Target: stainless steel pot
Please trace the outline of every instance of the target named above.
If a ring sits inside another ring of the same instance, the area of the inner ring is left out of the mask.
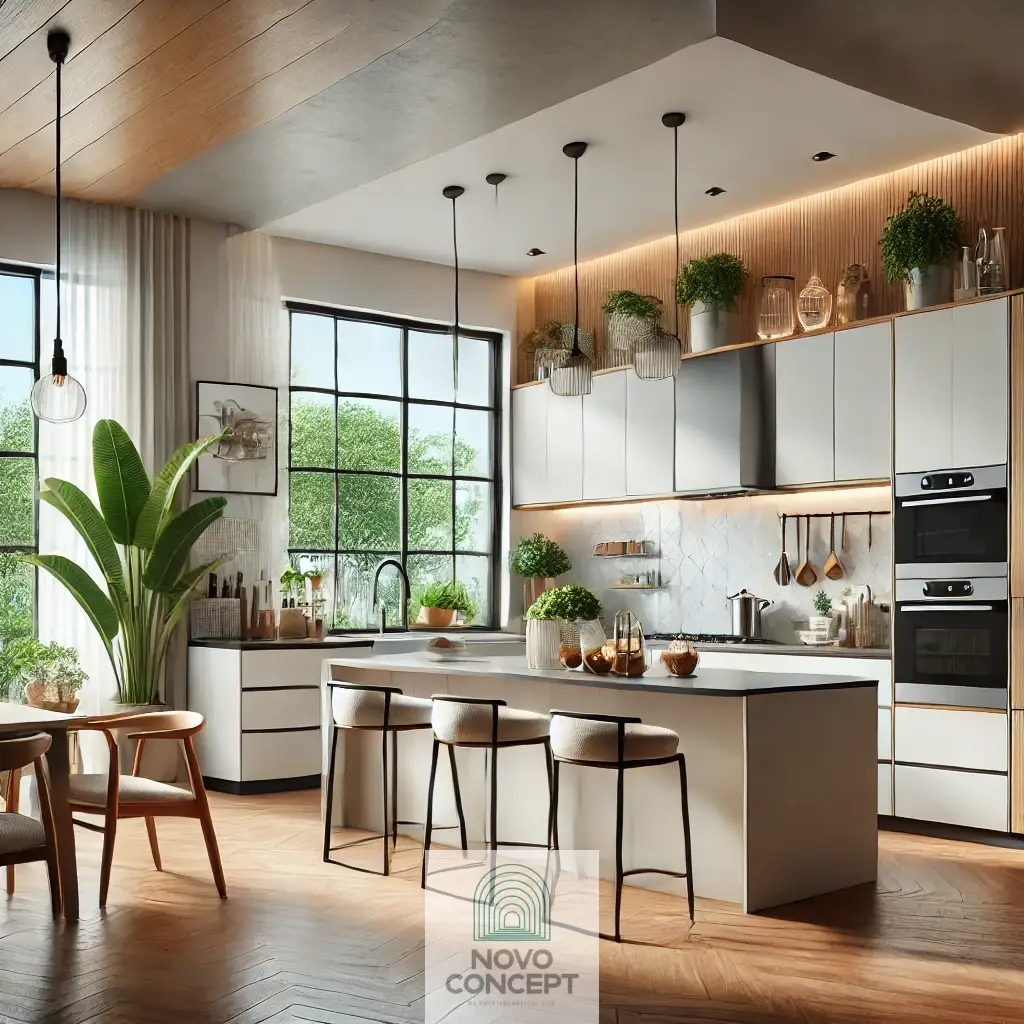
[[[770,600],[757,597],[744,589],[728,598],[732,604],[732,633],[737,636],[757,639],[762,637],[761,611],[773,604]]]

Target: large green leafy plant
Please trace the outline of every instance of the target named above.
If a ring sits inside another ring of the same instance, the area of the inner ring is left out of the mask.
[[[706,306],[732,311],[749,275],[741,258],[725,251],[690,260],[681,270],[677,280],[677,300],[680,305],[692,306],[699,301]]]
[[[944,263],[959,251],[961,227],[955,208],[943,200],[924,193],[910,191],[906,208],[888,217],[880,242],[883,268],[889,281],[893,283],[910,279],[910,270]]]
[[[39,497],[63,514],[83,538],[102,574],[106,593],[85,569],[64,556],[48,554],[26,555],[25,560],[51,573],[79,603],[97,631],[110,660],[116,680],[118,702],[125,704],[149,704],[157,700],[168,642],[208,573],[227,559],[223,557],[190,570],[186,569],[192,547],[207,528],[223,514],[226,498],[209,497],[175,514],[174,496],[196,459],[219,439],[215,436],[180,447],[151,483],[137,449],[123,427],[114,420],[100,420],[94,429],[92,446],[93,468],[99,507],[73,483],[49,477]]]
[[[630,317],[649,322],[657,322],[661,314],[661,300],[654,296],[645,296],[631,290],[619,290],[608,293],[602,308],[607,313]]]
[[[558,619],[570,622],[595,620],[603,613],[603,606],[597,597],[587,588],[574,584],[567,585],[547,591],[541,595],[527,611],[526,619],[547,620]]]
[[[554,578],[571,570],[571,562],[566,552],[560,545],[541,534],[537,533],[529,537],[521,539],[509,555],[509,567],[512,572],[525,578]]]

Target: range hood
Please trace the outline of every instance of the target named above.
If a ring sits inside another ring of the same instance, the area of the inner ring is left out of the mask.
[[[675,380],[675,493],[685,497],[711,497],[768,491],[775,487],[775,373],[775,345],[761,345],[744,349],[728,350],[682,361]]]

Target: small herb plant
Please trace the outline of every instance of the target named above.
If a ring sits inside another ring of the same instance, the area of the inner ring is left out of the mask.
[[[595,620],[602,614],[603,605],[589,589],[575,584],[570,584],[544,592],[527,612],[527,619],[551,620],[556,619],[572,622]]]
[[[313,580],[322,580],[324,574],[322,569],[318,568],[313,568],[305,571],[304,577]]]
[[[464,584],[454,581],[435,582],[426,586],[420,595],[419,602],[422,607],[460,611],[469,621],[475,616],[475,607]]]
[[[304,589],[305,575],[293,566],[289,564],[282,573],[279,581],[283,593],[289,594],[294,590],[300,592]]]
[[[908,195],[907,206],[888,218],[880,240],[883,268],[890,283],[909,280],[911,270],[944,263],[958,253],[960,243],[961,225],[954,207],[938,197],[912,191]]]
[[[832,615],[833,605],[832,601],[822,588],[815,595],[813,601],[813,605],[816,612],[819,616],[826,617]]]
[[[677,302],[692,307],[697,301],[707,306],[730,311],[734,310],[736,301],[749,274],[741,258],[725,251],[690,260],[680,271],[677,281]]]
[[[654,296],[645,296],[630,290],[620,290],[608,293],[602,308],[606,313],[629,317],[648,322],[656,322],[661,316],[661,300]]]
[[[560,545],[541,534],[537,533],[530,537],[521,539],[511,553],[509,559],[509,568],[513,573],[526,578],[555,578],[571,570],[572,566],[568,555]]]
[[[34,637],[6,638],[0,651],[0,695],[12,700],[21,700],[23,685],[34,681],[56,690],[57,700],[62,703],[70,701],[86,682],[88,677],[79,664],[77,651],[54,643],[44,644]]]

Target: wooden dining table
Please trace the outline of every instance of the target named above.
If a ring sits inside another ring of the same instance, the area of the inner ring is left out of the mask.
[[[50,778],[50,797],[54,826],[63,915],[67,921],[79,920],[79,896],[74,829],[69,797],[70,773],[69,739],[68,730],[71,723],[84,716],[59,713],[17,704],[0,702],[0,736],[13,733],[46,732],[51,738],[51,746],[46,755]]]

